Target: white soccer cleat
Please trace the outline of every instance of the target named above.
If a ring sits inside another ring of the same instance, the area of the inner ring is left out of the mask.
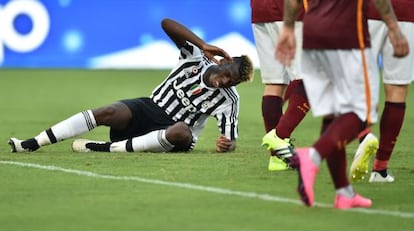
[[[376,136],[371,133],[368,133],[361,143],[359,145],[351,165],[350,170],[350,176],[352,181],[359,181],[364,179],[366,174],[368,173],[369,162],[371,158],[371,156],[375,154],[378,150],[379,142]]]
[[[72,148],[73,152],[94,152],[94,150],[92,150],[86,147],[88,143],[89,144],[104,144],[107,142],[101,141],[96,141],[85,139],[75,139],[72,144]]]
[[[395,181],[395,178],[389,174],[387,173],[388,174],[384,177],[378,172],[374,171],[370,173],[372,174],[371,175],[369,181],[371,183],[390,183]]]
[[[9,139],[8,144],[9,144],[11,148],[11,152],[15,153],[18,152],[29,152],[29,150],[23,148],[21,144],[23,140],[20,140],[16,138],[13,137]]]

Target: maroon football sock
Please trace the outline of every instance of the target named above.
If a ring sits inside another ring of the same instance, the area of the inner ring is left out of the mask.
[[[283,101],[285,102],[285,101],[289,100],[290,95],[295,91],[296,91],[298,85],[302,85],[303,88],[303,80],[301,79],[298,80],[295,80],[291,81],[287,87],[285,92],[284,95]]]
[[[400,103],[385,102],[385,104],[380,123],[380,133],[379,148],[377,152],[376,159],[383,161],[388,161],[390,158],[402,126],[405,114],[406,102]],[[383,170],[381,169],[375,169],[375,165],[374,167],[375,170]],[[381,166],[383,169],[384,167],[382,164]]]
[[[313,147],[318,151],[322,158],[326,158],[331,155],[345,148],[347,144],[357,137],[358,133],[364,128],[364,124],[358,117],[355,113],[346,113],[334,119],[332,122]]]
[[[345,146],[344,148],[336,151],[333,155],[329,155],[326,160],[327,160],[327,164],[330,172],[331,177],[334,183],[335,189],[338,189],[346,186],[349,185],[349,181],[347,176],[346,161],[346,155]]]
[[[282,114],[282,98],[278,96],[263,95],[262,100],[262,114],[265,128],[266,132],[268,132],[276,127],[276,126],[279,121]]]
[[[277,135],[281,138],[289,138],[294,130],[299,124],[303,119],[309,111],[310,107],[306,94],[302,80],[296,80],[296,81],[295,88],[290,90],[289,103],[287,108],[285,112],[281,117],[279,122],[276,127],[276,131]]]
[[[375,159],[373,165],[373,171],[377,171],[386,170],[388,167],[388,162],[390,161],[386,160],[381,160]]]
[[[322,137],[322,135],[327,129],[334,119],[334,117],[324,117],[322,120],[322,122],[320,134]]]

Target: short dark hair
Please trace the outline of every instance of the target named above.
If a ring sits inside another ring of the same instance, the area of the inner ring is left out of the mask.
[[[233,57],[233,62],[239,65],[239,74],[241,82],[248,82],[246,81],[252,82],[254,77],[254,69],[253,64],[250,58],[246,55],[241,55],[243,56]]]

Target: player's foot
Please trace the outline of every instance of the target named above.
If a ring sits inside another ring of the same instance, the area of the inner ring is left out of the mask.
[[[298,158],[299,162],[298,170],[299,169],[298,176],[299,174],[299,180],[297,190],[301,197],[301,199],[305,205],[311,207],[314,203],[314,193],[313,189],[316,175],[319,171],[319,167],[311,160],[310,153],[310,148],[299,148],[295,150]]]
[[[105,152],[109,152],[110,143],[109,142],[101,141],[96,141],[84,139],[77,139],[73,141],[72,146],[72,150],[75,152],[92,152],[96,151]]]
[[[277,130],[273,129],[266,134],[265,134],[263,138],[262,139],[262,146],[263,146],[268,150],[273,152],[278,158],[283,160],[287,163],[289,163],[291,157],[294,155],[293,146],[291,143],[291,139],[287,138],[283,139],[279,138],[276,134],[276,131]]]
[[[368,167],[371,156],[375,154],[378,148],[379,143],[377,137],[375,137],[372,133],[368,133],[363,140],[359,145],[350,168],[350,177],[352,181],[359,181],[364,179],[366,174],[368,173]]]
[[[349,198],[343,195],[336,195],[334,204],[334,208],[339,209],[348,209],[358,207],[367,208],[372,206],[372,202],[370,199],[366,198],[363,197],[358,194],[356,194],[351,198]]]
[[[284,161],[276,156],[270,156],[269,161],[268,170],[271,171],[280,171],[289,169],[289,165]]]
[[[394,182],[395,178],[389,174],[388,173],[386,169],[385,170],[379,171],[372,171],[369,180],[370,183],[389,183]]]
[[[38,143],[37,142],[34,138],[26,140],[20,140],[16,138],[13,137],[9,139],[8,144],[9,144],[11,148],[11,152],[15,153],[18,152],[31,152],[36,151],[39,147]]]

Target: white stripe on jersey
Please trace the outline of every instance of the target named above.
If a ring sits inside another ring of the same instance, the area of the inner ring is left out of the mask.
[[[177,67],[173,69],[167,78],[153,90],[151,97],[153,101],[165,111],[175,121],[183,121],[187,124],[192,127],[193,134],[196,139],[198,134],[204,126],[207,117],[202,115],[209,115],[216,118],[221,134],[225,134],[229,138],[234,139],[238,137],[237,129],[239,108],[239,96],[235,87],[221,89],[209,88],[202,82],[202,77],[208,67],[215,64],[204,56],[201,50],[191,43],[188,43],[180,49],[180,58]]]

